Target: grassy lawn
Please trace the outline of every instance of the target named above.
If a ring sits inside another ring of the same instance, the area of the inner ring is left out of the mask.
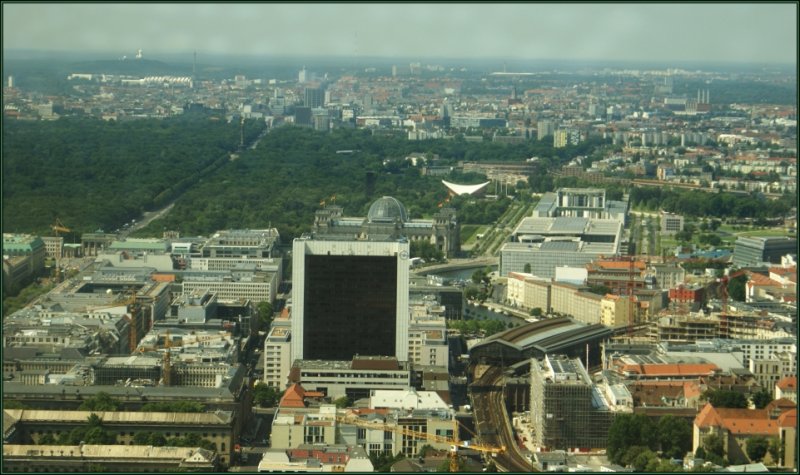
[[[462,224],[460,230],[461,242],[466,243],[471,240],[478,229],[482,225],[470,224]]]
[[[471,224],[462,224],[460,231],[461,240],[462,244],[469,245],[475,244],[477,239],[477,234],[486,234],[492,227],[487,225]]]
[[[666,250],[670,252],[674,251],[675,247],[677,247],[678,243],[672,236],[662,235],[660,238],[660,249],[656,249],[659,255],[663,254],[663,250]]]
[[[789,234],[786,230],[772,229],[761,229],[763,230],[742,231],[735,233],[739,236],[752,236],[769,237],[784,236],[788,236]]]

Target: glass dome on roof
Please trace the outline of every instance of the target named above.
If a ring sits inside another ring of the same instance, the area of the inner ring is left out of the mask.
[[[403,223],[408,222],[406,210],[403,205],[395,198],[388,196],[384,196],[373,203],[370,207],[367,217],[370,223],[393,223],[398,220]]]

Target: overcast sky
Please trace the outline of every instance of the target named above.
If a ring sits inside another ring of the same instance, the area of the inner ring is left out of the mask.
[[[247,55],[286,55],[389,56],[428,58],[496,58],[636,61],[713,61],[797,63],[797,5],[793,3],[773,4],[559,4],[314,4],[3,4],[3,48],[10,49],[111,52],[132,56],[139,47],[152,58],[160,53],[190,52]]]

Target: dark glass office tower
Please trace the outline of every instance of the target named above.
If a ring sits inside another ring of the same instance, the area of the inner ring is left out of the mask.
[[[352,360],[353,356],[394,356],[400,361],[408,361],[408,302],[409,244],[400,240],[373,241],[350,239],[302,239],[295,239],[293,246],[292,333],[292,360]]]

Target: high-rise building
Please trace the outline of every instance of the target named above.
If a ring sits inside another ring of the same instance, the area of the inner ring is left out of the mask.
[[[554,141],[553,148],[562,148],[567,146],[568,140],[568,131],[564,129],[560,129],[555,131],[553,135]]]
[[[674,234],[683,230],[684,223],[684,219],[682,215],[675,214],[662,211],[661,214],[661,234]]]
[[[355,355],[394,356],[399,361],[408,361],[408,337],[409,315],[408,305],[409,243],[404,239],[378,241],[300,238],[295,240],[293,246],[293,273],[292,360],[352,360]]]
[[[787,254],[797,254],[797,242],[796,238],[784,237],[739,237],[735,243],[733,257],[733,264],[739,267],[760,265],[765,262],[776,263],[781,263],[781,257]]]
[[[537,124],[537,139],[542,140],[546,137],[554,134],[555,130],[555,125],[552,121],[548,120],[540,120]]]
[[[312,117],[312,108],[303,106],[305,107],[295,107],[295,124],[305,126],[313,126]]]
[[[307,87],[304,91],[304,106],[312,108],[318,108],[324,106],[325,94],[325,90],[322,88],[311,88]]]
[[[305,67],[305,65],[302,70],[298,73],[298,82],[302,84],[303,83],[307,82],[308,78],[307,77],[307,71]]]

